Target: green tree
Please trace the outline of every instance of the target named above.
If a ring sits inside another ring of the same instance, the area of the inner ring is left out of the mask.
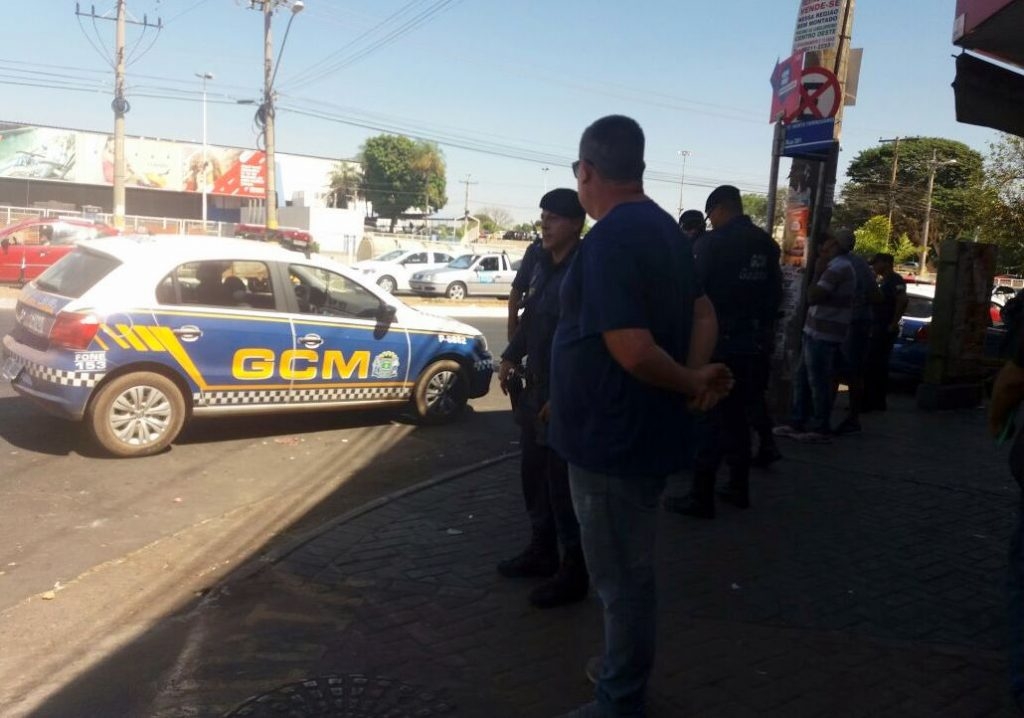
[[[367,140],[362,147],[359,158],[363,167],[363,195],[373,204],[375,212],[381,217],[390,219],[392,231],[399,217],[411,207],[422,207],[424,213],[447,204],[445,162],[440,149],[432,143],[416,141],[404,136],[380,135]]]
[[[992,144],[986,160],[986,190],[983,200],[986,206],[979,239],[996,243],[999,247],[999,264],[1002,271],[1020,274],[1024,268],[1024,138],[1004,134],[999,141]]]
[[[362,176],[357,165],[349,162],[339,162],[333,167],[329,178],[331,197],[331,206],[340,208],[348,206],[350,199],[357,201],[362,192]]]
[[[755,225],[764,228],[767,222],[768,196],[759,194],[742,194],[741,197],[744,211],[751,219]],[[785,193],[779,193],[776,198],[776,203],[774,221],[775,229],[781,228],[785,221]]]
[[[834,217],[837,224],[849,226],[862,226],[875,216],[888,216],[892,204],[892,231],[898,235],[905,234],[919,246],[925,210],[928,179],[933,153],[942,165],[938,166],[935,175],[930,225],[933,242],[948,237],[973,236],[983,220],[986,207],[979,194],[985,179],[982,155],[961,142],[939,138],[910,138],[900,142],[895,185],[890,185],[896,143],[888,143],[860,152],[847,169],[847,182],[843,187]]]
[[[503,231],[512,227],[514,219],[509,212],[499,207],[487,207],[482,210],[482,214],[490,218],[493,224],[494,228],[487,231]],[[481,217],[480,213],[473,216]]]

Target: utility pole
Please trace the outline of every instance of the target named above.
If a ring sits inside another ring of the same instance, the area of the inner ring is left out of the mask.
[[[304,1],[297,0],[250,0],[250,8],[255,9],[258,5],[264,17],[264,92],[259,114],[262,121],[262,128],[266,166],[265,203],[265,226],[268,232],[278,229],[278,208],[276,166],[275,109],[275,96],[273,85],[294,16],[304,9]],[[280,4],[290,7],[291,12],[276,64],[273,57],[272,26],[273,14]]]
[[[934,185],[934,181],[937,170],[940,166],[952,165],[957,163],[957,159],[952,159],[943,161],[939,161],[937,157],[937,150],[933,150],[933,154],[932,158],[928,163],[929,171],[929,175],[926,193],[926,200],[925,213],[922,228],[922,237],[921,256],[919,274],[927,274],[927,259],[929,244],[930,218]]]
[[[544,180],[543,184],[544,188],[544,194],[547,194],[548,190],[548,173],[550,170],[550,168],[546,166],[541,168],[543,175]]]
[[[265,226],[268,232],[279,227],[277,216],[275,113],[272,83],[273,73],[272,32],[272,22],[274,3],[269,0],[263,0],[264,30],[264,96],[263,100],[265,157],[266,165],[265,204]]]
[[[683,195],[685,179],[685,167],[687,158],[692,152],[688,150],[679,150],[678,153],[682,158],[682,166],[680,184],[679,208],[677,218],[681,215],[684,210],[684,202]]]
[[[470,186],[479,183],[475,181],[470,181],[471,174],[467,174],[465,180],[460,180],[460,183],[465,185],[464,224],[463,241],[464,241],[468,230],[468,226],[469,210],[468,211]]]
[[[889,238],[890,242],[892,238],[892,220],[894,211],[896,182],[900,143],[903,138],[899,136],[889,139],[879,138],[879,143],[894,143],[894,149],[889,190],[888,214],[889,230]]]
[[[207,81],[214,79],[214,74],[207,72],[195,73],[197,77],[202,80],[202,132],[203,154],[201,175],[202,209],[203,233],[206,234],[206,228],[208,212],[208,190],[207,183],[209,162],[208,157],[207,124]]]
[[[111,104],[114,115],[113,200],[112,204],[113,224],[116,229],[121,230],[125,229],[125,198],[126,168],[125,145],[125,116],[131,108],[125,96],[126,60],[126,24],[140,25],[144,28],[155,27],[158,31],[162,29],[162,21],[158,18],[156,24],[149,23],[148,17],[144,16],[142,22],[127,19],[127,0],[117,0],[115,23],[115,85],[114,98]],[[94,6],[88,13],[82,11],[77,3],[75,11],[77,16],[89,17],[93,20],[110,20],[111,18],[96,14]]]

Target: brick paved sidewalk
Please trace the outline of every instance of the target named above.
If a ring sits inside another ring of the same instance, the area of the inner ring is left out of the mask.
[[[1004,459],[984,436],[982,411],[934,414],[917,413],[906,398],[887,414],[866,417],[864,433],[827,446],[781,445],[788,459],[754,476],[754,507],[745,513],[722,505],[714,522],[661,514],[659,543],[660,645],[651,691],[651,716],[1012,716],[1005,690],[1003,587],[1005,546],[1015,511],[1016,488],[1009,485]],[[234,715],[446,715],[464,718],[542,718],[557,715],[591,696],[582,666],[602,641],[597,602],[548,611],[533,610],[526,601],[532,582],[501,579],[494,564],[521,548],[528,532],[513,459],[401,498],[325,532],[267,569],[218,589],[199,608],[175,622],[178,661],[161,679],[161,690],[144,714],[163,717]],[[350,712],[316,713],[315,696],[344,695]],[[423,712],[386,712],[388,705],[419,706]]]

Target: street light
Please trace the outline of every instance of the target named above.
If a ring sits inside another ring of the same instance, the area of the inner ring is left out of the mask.
[[[202,211],[203,233],[206,234],[206,227],[208,210],[207,197],[208,189],[207,185],[208,171],[207,115],[207,81],[214,79],[214,74],[207,72],[195,73],[195,77],[202,79],[202,137],[203,151],[201,173]]]
[[[547,194],[548,188],[548,173],[550,170],[550,168],[545,166],[541,168],[543,174],[544,182],[543,181],[544,187],[544,194]]]
[[[679,210],[678,214],[681,215],[684,210],[684,205],[683,194],[685,178],[685,168],[687,157],[692,153],[688,150],[679,150],[678,153],[682,158],[682,165],[680,185]]]
[[[930,216],[935,175],[939,167],[950,165],[957,164],[957,160],[953,159],[942,161],[937,160],[937,150],[933,150],[933,157],[928,161],[929,171],[929,176],[926,193],[926,200],[925,215],[922,230],[922,243],[920,268],[919,273],[923,274],[927,273],[927,267],[926,263],[927,259],[929,244]]]
[[[264,16],[264,95],[260,113],[262,120],[266,166],[266,201],[265,226],[268,231],[278,229],[275,145],[275,117],[273,85],[290,29],[294,17],[305,8],[303,0],[294,0],[290,4],[285,0],[262,0],[262,9]],[[276,62],[273,58],[271,32],[273,12],[280,5],[288,5],[291,12]]]

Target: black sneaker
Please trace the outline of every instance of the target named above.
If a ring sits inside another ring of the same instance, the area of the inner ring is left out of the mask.
[[[843,421],[834,429],[833,433],[837,435],[844,435],[857,433],[861,433],[862,429],[860,422],[856,419],[847,418]]]
[[[567,571],[564,565],[556,576],[533,589],[529,596],[530,603],[537,608],[544,609],[580,602],[586,598],[589,586],[589,580],[586,572]]]
[[[731,505],[741,509],[746,509],[750,507],[749,495],[745,492],[736,491],[731,489],[723,489],[717,492],[718,497],[723,501]]]
[[[715,509],[713,503],[695,500],[692,496],[669,496],[664,498],[663,502],[663,506],[667,511],[697,518],[710,519],[715,519]]]
[[[751,466],[762,468],[767,468],[772,464],[784,458],[776,446],[762,447],[751,460]]]
[[[558,571],[560,562],[557,549],[553,552],[546,552],[532,545],[515,557],[502,561],[497,566],[498,573],[507,578],[526,578],[539,577],[548,578],[554,576]]]

